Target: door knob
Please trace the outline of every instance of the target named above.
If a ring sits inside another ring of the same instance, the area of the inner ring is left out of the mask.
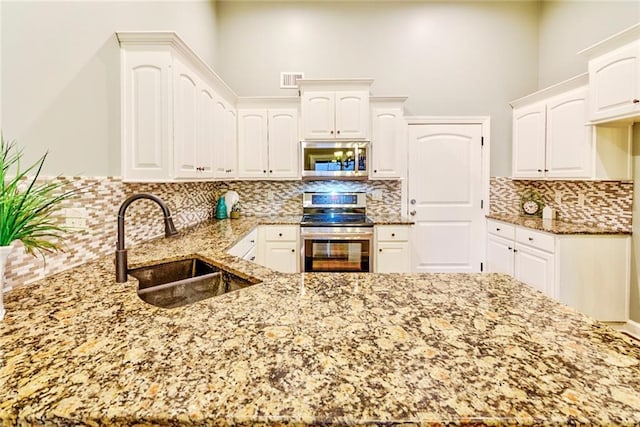
[[[416,210],[412,210],[411,212],[410,210],[410,215],[413,216],[417,215],[416,214]]]

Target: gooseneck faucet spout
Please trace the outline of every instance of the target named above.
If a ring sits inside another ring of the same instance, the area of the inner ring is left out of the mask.
[[[124,223],[125,213],[129,205],[136,200],[141,199],[145,199],[152,200],[160,206],[163,212],[165,228],[165,236],[168,237],[179,234],[175,227],[168,207],[161,199],[154,195],[146,193],[139,193],[128,197],[121,205],[118,213],[117,224],[117,242],[115,255],[116,277],[116,282],[121,283],[128,281],[128,272],[127,251],[125,248],[125,236]]]

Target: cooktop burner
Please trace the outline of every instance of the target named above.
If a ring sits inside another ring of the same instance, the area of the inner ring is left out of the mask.
[[[306,225],[319,226],[373,226],[373,221],[364,215],[356,214],[349,214],[331,213],[329,214],[307,214],[303,215],[301,225],[306,226]]]

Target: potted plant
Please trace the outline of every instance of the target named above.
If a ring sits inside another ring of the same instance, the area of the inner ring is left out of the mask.
[[[47,252],[53,253],[61,251],[62,234],[68,231],[65,227],[60,224],[60,219],[54,215],[59,207],[60,203],[72,197],[78,190],[63,191],[64,182],[48,182],[44,180],[38,180],[47,155],[43,155],[40,159],[22,171],[20,162],[23,152],[16,147],[15,142],[6,142],[0,134],[0,320],[4,317],[5,311],[2,300],[2,293],[4,285],[4,275],[6,262],[15,241],[21,241],[27,253],[35,256],[36,252],[43,256]]]
[[[238,201],[236,201],[233,205],[231,210],[230,217],[232,219],[236,219],[240,218],[241,208],[240,202]]]

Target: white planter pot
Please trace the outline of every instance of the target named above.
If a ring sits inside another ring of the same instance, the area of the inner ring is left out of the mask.
[[[5,281],[5,268],[8,257],[12,250],[12,246],[0,246],[0,320],[2,320],[6,312],[3,302],[3,293]]]

